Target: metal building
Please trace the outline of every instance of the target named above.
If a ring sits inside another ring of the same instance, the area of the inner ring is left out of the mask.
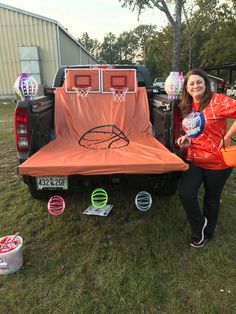
[[[14,94],[13,85],[19,73],[31,73],[41,86],[47,85],[51,87],[55,73],[60,65],[83,64],[94,64],[98,62],[87,52],[85,48],[74,39],[57,21],[32,13],[0,3],[0,93],[0,97],[7,97]]]

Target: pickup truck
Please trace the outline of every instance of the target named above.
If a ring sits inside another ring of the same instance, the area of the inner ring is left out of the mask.
[[[96,68],[135,69],[136,73],[137,85],[146,89],[150,114],[150,121],[154,137],[169,150],[182,158],[182,153],[176,143],[176,139],[181,135],[181,118],[178,106],[178,100],[168,100],[167,95],[159,94],[154,91],[155,87],[152,82],[148,69],[144,66],[134,65],[87,65],[85,66],[63,66],[58,69],[54,79],[53,86],[44,89],[44,96],[38,97],[33,100],[18,101],[15,110],[15,132],[17,153],[20,165],[55,138],[54,110],[55,106],[55,89],[62,86],[65,79],[65,70],[78,67],[81,68]],[[68,184],[66,184],[67,191],[76,191],[79,186],[83,185],[87,186],[96,183],[101,186],[105,180],[110,184],[114,184],[125,181],[133,185],[143,187],[150,187],[160,196],[169,196],[175,194],[177,188],[180,175],[180,171],[172,171],[167,173],[155,174],[126,174],[122,173],[113,175],[82,175],[78,174],[68,176]],[[44,187],[37,179],[37,177],[29,175],[23,175],[23,181],[27,186],[32,197],[38,199],[47,198],[53,193],[60,193],[60,188],[51,185],[47,185],[46,180]]]

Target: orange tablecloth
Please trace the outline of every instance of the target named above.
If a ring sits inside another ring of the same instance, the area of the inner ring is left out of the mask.
[[[79,97],[75,94],[69,94],[65,92],[64,87],[56,88],[55,97],[55,130],[56,138],[37,152],[18,167],[20,174],[35,176],[53,176],[79,174],[84,175],[114,174],[116,173],[139,174],[151,174],[164,173],[172,171],[183,171],[188,169],[188,165],[176,155],[172,153],[152,136],[151,129],[147,96],[146,91],[144,87],[138,88],[136,93],[127,94],[125,102],[115,102],[112,94],[96,93],[98,94],[90,94],[86,97]]]

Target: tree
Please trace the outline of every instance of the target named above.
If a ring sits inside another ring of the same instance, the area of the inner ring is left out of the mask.
[[[222,3],[218,0],[196,0],[197,8],[189,21],[187,20],[188,26],[187,33],[189,29],[193,35],[191,42],[192,47],[193,61],[190,66],[201,67],[232,62],[236,59],[236,25],[235,12],[232,11],[230,4]]]
[[[119,2],[122,2],[122,6],[128,6],[132,10],[138,9],[139,16],[146,7],[150,8],[154,8],[155,7],[165,13],[165,14],[174,30],[174,43],[173,47],[172,66],[172,71],[176,71],[180,70],[180,62],[181,40],[181,18],[183,6],[186,1],[187,0],[176,0],[174,1],[175,5],[175,14],[172,16],[168,7],[167,2],[168,1],[162,0],[119,0]]]
[[[213,65],[234,62],[236,59],[236,20],[235,16],[227,6],[224,5],[220,7],[220,11],[218,12],[219,16],[217,20],[218,22],[215,27],[214,32],[212,31],[209,39],[202,45],[200,53],[201,61],[201,66],[209,66]]]
[[[157,32],[156,26],[150,25],[140,25],[136,27],[132,32],[136,37],[137,42],[136,53],[136,58],[137,62],[146,64],[146,54],[148,47],[151,43],[152,40],[156,37],[158,33]]]
[[[104,38],[103,42],[101,45],[101,49],[100,58],[102,62],[112,64],[117,63],[117,60],[119,60],[119,52],[117,44],[117,39],[115,35],[113,33],[109,32]]]
[[[173,39],[173,32],[171,26],[167,25],[161,32],[157,32],[156,36],[149,40],[146,48],[145,57],[145,63],[149,70],[153,78],[158,77],[167,77],[170,71],[170,66],[172,58],[172,54],[171,50]]]
[[[81,38],[78,39],[78,40],[84,47],[94,58],[98,60],[99,58],[101,48],[100,45],[99,41],[90,37],[86,31],[85,33],[83,33]]]
[[[132,64],[135,62],[135,58],[137,47],[138,42],[136,36],[133,34],[135,33],[131,31],[129,32],[124,32],[120,34],[117,40],[118,59],[119,58],[116,63],[125,64]]]
[[[130,31],[126,31],[122,33],[117,37],[113,33],[108,33],[104,38],[104,40],[100,46],[101,50],[100,55],[102,61],[108,63],[130,64],[137,63],[144,63],[145,56],[145,52],[149,44],[149,41],[157,35],[156,27],[151,25],[141,25]]]

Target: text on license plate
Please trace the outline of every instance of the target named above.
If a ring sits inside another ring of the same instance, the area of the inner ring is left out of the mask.
[[[40,177],[36,177],[37,188],[38,190],[47,189],[58,189],[67,190],[68,188],[68,177],[66,176],[38,176]]]

